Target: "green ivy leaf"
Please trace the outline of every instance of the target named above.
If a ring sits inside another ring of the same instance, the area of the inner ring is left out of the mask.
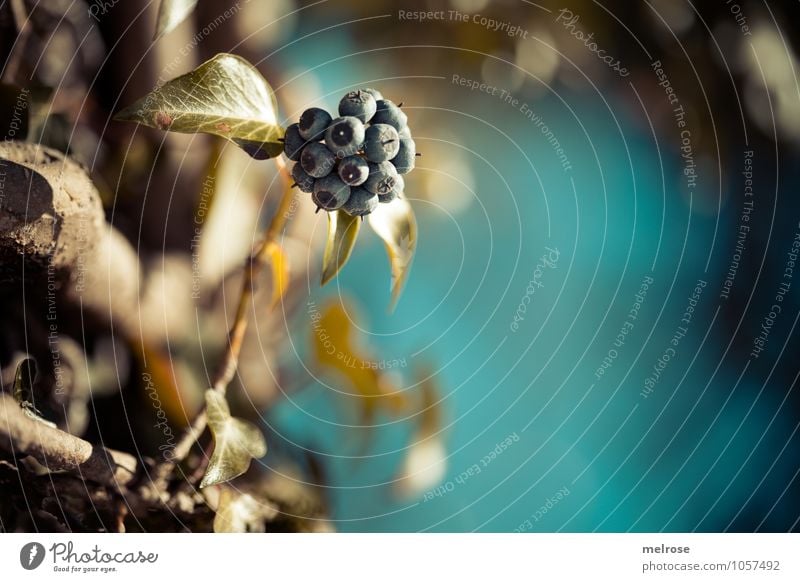
[[[228,404],[224,396],[213,389],[208,389],[205,394],[208,422],[215,441],[215,447],[204,476],[200,484],[200,488],[229,481],[246,472],[253,458],[263,457],[267,451],[267,446],[261,431],[250,422],[231,416]]]
[[[117,114],[114,119],[134,122],[162,130],[183,133],[206,133],[229,139],[256,159],[265,159],[277,156],[283,151],[282,138],[285,130],[277,123],[277,104],[271,87],[252,65],[238,56],[222,53],[201,65],[197,69],[165,83]]]
[[[413,209],[407,200],[403,198],[398,198],[388,204],[380,204],[377,209],[370,214],[368,219],[370,225],[376,234],[384,241],[390,262],[391,270],[391,295],[390,312],[395,307],[410,270],[417,244],[417,226]]]
[[[361,220],[357,217],[353,217],[342,211],[333,211],[328,213],[329,222],[328,227],[328,236],[323,257],[323,269],[321,285],[325,285],[329,281],[340,271],[349,258],[357,238]]]
[[[181,23],[196,7],[198,0],[162,0],[160,5],[159,10],[154,38],[157,39],[169,33]]]

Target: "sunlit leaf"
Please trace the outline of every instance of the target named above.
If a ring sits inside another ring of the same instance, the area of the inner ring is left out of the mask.
[[[38,374],[36,362],[33,358],[28,358],[23,359],[18,365],[16,369],[12,391],[12,396],[19,404],[26,416],[54,428],[56,427],[55,423],[48,421],[42,417],[41,412],[36,408],[34,400],[33,385]]]
[[[349,259],[357,238],[360,226],[360,219],[349,215],[342,211],[333,211],[328,213],[329,222],[328,227],[328,235],[323,258],[323,269],[321,285],[324,285],[334,277]]]
[[[279,514],[277,508],[264,500],[260,500],[249,493],[238,491],[226,486],[221,489],[213,527],[215,533],[233,533],[262,532],[266,531],[266,522],[271,521]]]
[[[260,430],[250,422],[231,416],[228,404],[224,396],[210,388],[206,393],[206,402],[208,423],[214,438],[215,446],[205,474],[200,484],[200,488],[228,481],[246,472],[253,458],[260,458],[266,454],[267,448],[265,440]]]
[[[270,308],[273,309],[277,306],[284,294],[288,286],[289,280],[289,264],[288,259],[282,248],[276,243],[270,242],[267,249],[272,276],[272,295]]]
[[[251,64],[237,56],[223,53],[217,55],[193,71],[165,83],[116,115],[117,120],[135,122],[162,130],[184,133],[206,133],[219,136],[234,142],[254,158],[263,159],[280,155],[284,146],[278,141],[285,133],[277,122],[275,97],[269,84]]]
[[[398,198],[391,203],[379,205],[377,209],[368,216],[370,225],[377,235],[384,241],[389,257],[391,269],[391,296],[390,311],[394,309],[409,273],[417,242],[417,226],[412,207],[406,199]]]
[[[198,0],[161,0],[156,27],[155,38],[157,39],[169,33],[181,23],[193,11],[197,4]]]
[[[359,419],[363,425],[371,425],[378,410],[395,413],[407,408],[408,402],[405,393],[395,386],[387,370],[405,365],[405,361],[395,360],[378,360],[355,342],[356,330],[354,325],[352,309],[345,309],[339,301],[330,303],[319,312],[313,313],[314,322],[314,346],[315,360],[321,365],[337,373],[348,381],[358,400]]]

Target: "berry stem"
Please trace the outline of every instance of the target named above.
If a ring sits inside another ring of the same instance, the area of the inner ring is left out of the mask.
[[[244,278],[233,323],[228,333],[228,341],[219,367],[212,383],[213,389],[223,395],[236,372],[246,330],[248,325],[247,312],[255,290],[255,282],[269,256],[270,247],[284,227],[291,213],[290,209],[294,198],[294,192],[290,185],[293,180],[283,157],[278,156],[276,163],[283,179],[284,191],[278,207],[260,244],[246,260],[244,267]],[[171,458],[159,464],[154,471],[154,481],[157,487],[164,489],[171,473],[180,462],[184,460],[207,426],[207,415],[204,409],[185,432],[173,450]],[[201,458],[200,465],[203,470],[197,469],[192,476],[202,475],[210,456],[206,454]]]

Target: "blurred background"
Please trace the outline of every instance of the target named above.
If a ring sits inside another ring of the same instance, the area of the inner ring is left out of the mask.
[[[778,2],[603,1],[447,0],[407,2],[206,1],[172,33],[153,42],[156,5],[139,0],[115,4],[96,20],[78,3],[52,2],[30,34],[16,76],[53,89],[40,139],[85,163],[104,199],[105,217],[131,241],[143,263],[155,264],[156,288],[186,289],[187,257],[199,256],[204,300],[163,299],[153,326],[158,355],[171,370],[160,391],[176,430],[200,407],[206,362],[218,353],[227,327],[225,306],[236,299],[223,291],[278,203],[274,162],[257,162],[204,136],[166,134],[109,121],[113,112],[219,52],[239,53],[256,65],[275,90],[283,126],[312,105],[333,111],[345,91],[372,86],[403,106],[422,156],[405,186],[419,224],[418,248],[409,279],[395,311],[389,314],[389,267],[381,240],[365,228],[350,261],[334,282],[318,287],[326,220],[303,198],[285,236],[292,257],[293,285],[276,313],[257,308],[237,387],[242,407],[262,423],[270,449],[257,471],[318,492],[331,528],[343,531],[785,531],[800,527],[798,347],[800,272],[794,273],[800,220],[798,146],[800,142],[797,6]],[[142,408],[142,358],[131,348],[126,369],[105,370],[108,384],[123,376],[129,387],[94,394],[83,434],[126,449],[156,450],[158,440]],[[313,323],[317,320],[353,354],[353,364],[324,362]],[[214,154],[215,197],[198,244],[193,221]],[[102,329],[76,342],[101,372],[113,335]],[[102,429],[104,414],[125,419],[126,430]]]

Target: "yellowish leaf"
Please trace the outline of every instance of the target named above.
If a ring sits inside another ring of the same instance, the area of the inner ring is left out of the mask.
[[[289,274],[290,268],[288,259],[281,246],[274,242],[269,242],[267,250],[268,258],[270,265],[272,277],[272,293],[270,309],[274,309],[281,300],[287,289],[289,282]]]
[[[331,302],[319,312],[312,312],[314,332],[314,347],[315,359],[320,365],[338,373],[348,381],[359,401],[359,414],[361,422],[366,425],[371,424],[377,411],[397,412],[407,408],[408,404],[405,393],[397,389],[386,372],[387,367],[395,367],[396,362],[378,361],[355,343],[356,329],[353,322],[353,310],[344,308],[340,302]]]
[[[321,285],[324,285],[334,277],[349,259],[357,238],[361,220],[357,217],[353,217],[342,211],[333,211],[328,213],[329,222],[328,227],[328,236],[323,258],[323,269]]]
[[[397,198],[392,203],[379,205],[377,209],[369,215],[369,223],[376,234],[384,241],[389,257],[391,269],[391,293],[390,312],[395,307],[410,270],[417,244],[417,226],[412,207],[405,198]]]
[[[263,457],[267,451],[267,446],[261,430],[250,422],[231,416],[228,404],[224,396],[215,390],[210,389],[206,391],[206,402],[208,423],[214,438],[215,447],[205,474],[200,484],[200,488],[229,481],[246,472],[253,458]]]

